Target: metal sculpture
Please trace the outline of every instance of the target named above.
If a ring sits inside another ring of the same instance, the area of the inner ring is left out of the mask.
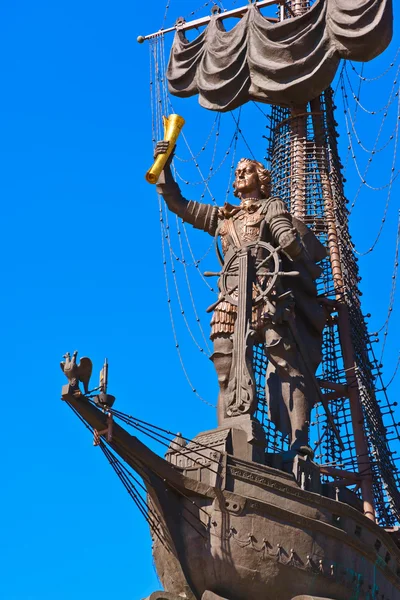
[[[73,390],[79,391],[79,382],[83,383],[85,394],[87,394],[89,390],[89,384],[92,372],[92,362],[90,358],[86,357],[82,357],[78,365],[76,361],[78,352],[74,351],[71,360],[71,355],[67,352],[63,357],[66,361],[59,364],[61,368],[68,380],[71,388]]]
[[[217,373],[220,390],[218,400],[218,423],[222,426],[227,418],[245,414],[254,415],[257,405],[252,364],[252,347],[255,342],[263,343],[269,360],[266,383],[271,418],[280,431],[290,436],[292,449],[311,454],[308,444],[308,431],[311,409],[317,398],[317,387],[314,379],[321,357],[322,332],[327,316],[324,306],[318,298],[314,281],[320,273],[317,263],[327,255],[325,249],[301,221],[292,218],[282,200],[270,195],[270,173],[258,161],[247,159],[240,160],[235,171],[234,191],[240,202],[239,206],[226,205],[220,209],[183,198],[170,170],[171,154],[158,183],[158,190],[163,196],[170,210],[195,227],[220,238],[224,257],[219,286],[220,294],[214,307],[211,336],[214,346],[213,360]],[[155,156],[168,152],[170,143],[163,141],[156,145]]]
[[[382,415],[376,399],[368,353],[368,338],[358,296],[358,271],[349,236],[343,184],[337,150],[332,92],[328,87],[341,56],[366,61],[382,51],[391,37],[391,0],[321,0],[310,6],[307,0],[264,0],[224,13],[214,9],[207,29],[192,42],[185,40],[183,32],[206,22],[178,20],[167,76],[171,92],[184,97],[198,93],[201,104],[212,110],[226,111],[251,99],[279,103],[272,108],[270,150],[271,173],[257,160],[242,159],[236,167],[234,188],[240,204],[219,207],[184,199],[170,169],[175,143],[183,121],[175,114],[164,141],[157,144],[151,183],[160,175],[157,186],[169,209],[188,223],[220,240],[220,272],[204,274],[218,276],[219,296],[210,308],[214,363],[219,382],[218,427],[189,440],[114,409],[104,381],[99,396],[79,392],[79,374],[72,362],[63,368],[72,384],[63,388],[63,399],[94,431],[94,439],[150,525],[156,567],[166,592],[155,592],[148,600],[349,600],[398,600],[400,596],[400,534],[395,525],[400,517],[399,477],[386,441]],[[310,410],[317,401],[326,409],[325,427],[317,443],[328,441],[331,464],[316,464],[308,440]],[[268,440],[268,426],[256,419],[260,404],[267,407],[274,426],[291,440],[288,452]],[[164,460],[117,423],[116,419],[168,447]],[[279,19],[262,17],[260,7],[279,4]],[[223,31],[222,20],[234,14],[242,19],[232,31]],[[325,378],[314,375],[321,359],[321,348],[332,357],[323,363]],[[139,497],[136,480],[126,465],[141,476],[147,497]],[[259,380],[254,380],[261,370],[266,380],[266,402],[262,403]],[[342,468],[337,459],[348,451],[350,468]],[[351,443],[340,438],[352,421]],[[138,40],[161,38],[168,29]],[[157,83],[165,82],[165,74],[157,70]],[[157,111],[159,115],[163,94],[159,91]]]

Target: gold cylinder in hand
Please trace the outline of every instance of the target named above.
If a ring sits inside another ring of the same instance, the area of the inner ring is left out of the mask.
[[[156,184],[163,169],[176,144],[177,139],[182,128],[186,121],[180,116],[176,114],[172,114],[168,118],[163,116],[164,132],[164,141],[168,141],[169,143],[168,149],[166,153],[160,154],[157,156],[151,168],[146,173],[145,177],[148,182],[152,184]]]

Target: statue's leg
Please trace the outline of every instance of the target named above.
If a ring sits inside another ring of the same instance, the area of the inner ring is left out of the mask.
[[[308,446],[308,437],[310,414],[311,408],[315,394],[310,391],[311,401],[307,396],[307,386],[309,390],[311,384],[305,374],[304,364],[287,325],[274,325],[265,330],[265,350],[271,365],[267,373],[266,384],[266,394],[272,405],[276,407],[274,413],[270,411],[273,421],[280,429],[279,424],[275,422],[274,415],[280,415],[280,422],[285,423],[285,415],[289,428],[291,447],[296,450],[303,446]],[[282,406],[276,405],[282,402]]]
[[[214,347],[214,351],[211,358],[214,364],[217,374],[219,386],[219,392],[217,410],[218,425],[227,417],[226,412],[227,406],[226,397],[227,389],[230,377],[232,363],[233,343],[231,334],[220,334],[215,336],[213,341]]]

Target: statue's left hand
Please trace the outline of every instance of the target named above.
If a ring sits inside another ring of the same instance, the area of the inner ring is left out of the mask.
[[[296,235],[293,231],[289,231],[280,236],[279,243],[282,249],[291,259],[296,260],[301,255],[302,247]]]

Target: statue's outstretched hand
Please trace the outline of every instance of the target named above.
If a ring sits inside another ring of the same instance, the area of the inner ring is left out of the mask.
[[[168,151],[170,146],[170,142],[162,140],[157,142],[155,147],[154,154],[154,158],[155,158],[160,154],[164,154]],[[169,158],[169,163],[171,162],[175,152],[175,147],[177,146],[174,146],[172,150],[171,154]]]
[[[175,145],[174,145],[171,152],[166,161],[164,165],[163,170],[160,175],[158,183],[164,183],[173,181],[171,170],[171,163],[173,159],[175,150]],[[154,151],[154,159],[161,155],[165,154],[169,151],[170,147],[170,142],[165,140],[157,142]]]
[[[158,141],[156,144],[154,152],[154,158],[155,160],[157,156],[161,154],[165,154],[169,149],[170,143],[169,141]],[[175,145],[170,155],[167,160],[165,164],[164,169],[169,169],[174,156],[175,149]]]

